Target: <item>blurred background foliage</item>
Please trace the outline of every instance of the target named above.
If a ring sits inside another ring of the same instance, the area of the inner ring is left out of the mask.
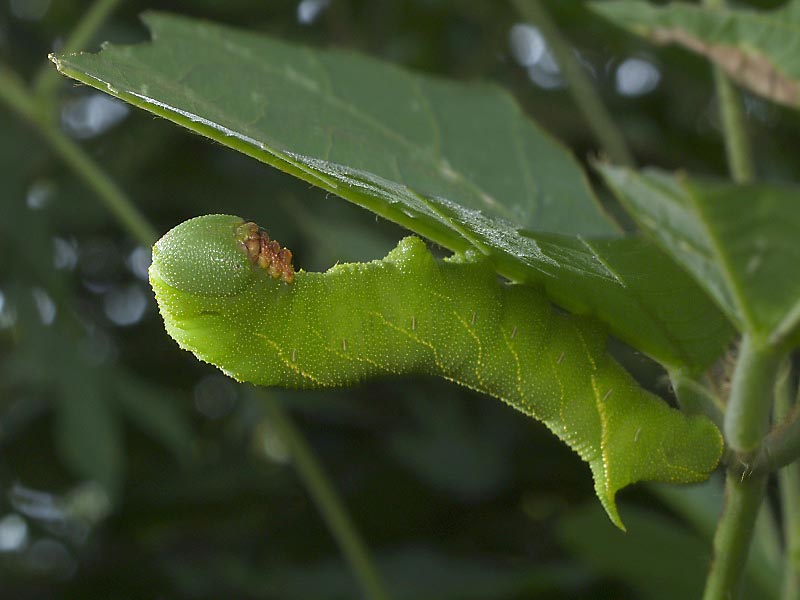
[[[356,389],[324,393],[265,391],[238,385],[181,350],[165,335],[147,281],[149,249],[138,245],[29,124],[0,104],[0,598],[358,598],[358,587],[296,473],[265,406],[265,394],[289,407],[368,544],[394,598],[673,598],[699,595],[709,552],[709,542],[643,486],[621,495],[627,537],[608,523],[593,495],[588,468],[539,425],[499,403],[434,380],[373,381]],[[511,90],[529,114],[585,160],[597,150],[535,25],[521,22],[509,3],[447,0],[177,0],[165,2],[122,1],[85,49],[95,51],[103,40],[130,43],[147,39],[137,15],[151,8],[211,19],[318,47],[348,47],[429,73],[467,80],[491,80]],[[322,270],[337,262],[383,257],[404,232],[340,200],[92,90],[61,79],[51,109],[60,126],[125,190],[159,233],[198,213],[236,213],[266,225],[306,270]],[[576,0],[547,3],[628,139],[640,163],[724,176],[724,155],[709,68],[704,61],[676,48],[654,48],[598,19]],[[1,0],[0,5],[0,65],[29,82],[91,6],[79,0]],[[787,180],[799,168],[797,114],[747,94],[745,105],[761,174]],[[649,387],[669,397],[658,368],[629,352],[626,363]]]

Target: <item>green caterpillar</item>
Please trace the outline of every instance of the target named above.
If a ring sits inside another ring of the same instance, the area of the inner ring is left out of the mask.
[[[564,313],[552,306],[541,292],[527,286],[501,284],[488,261],[459,254],[443,261],[434,258],[419,238],[406,237],[384,259],[367,263],[338,264],[324,273],[293,272],[290,252],[271,241],[254,224],[226,214],[194,218],[172,229],[154,246],[150,280],[168,332],[180,345],[237,380],[261,385],[310,388],[352,385],[372,376],[422,373],[436,375],[496,397],[540,421],[588,462],[594,477],[596,493],[613,522],[624,529],[614,501],[617,490],[639,480],[690,482],[704,480],[717,465],[722,451],[722,439],[716,427],[704,417],[683,415],[640,387],[606,352],[606,334],[595,321]]]

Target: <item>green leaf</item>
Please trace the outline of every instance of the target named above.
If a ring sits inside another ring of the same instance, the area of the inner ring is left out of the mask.
[[[54,60],[62,72],[235,147],[259,159],[347,197],[354,178],[379,178],[424,195],[445,197],[465,206],[539,230],[605,235],[617,231],[598,206],[584,174],[567,150],[530,121],[507,93],[491,85],[453,83],[414,74],[391,65],[348,52],[320,52],[202,21],[151,13],[143,17],[153,36],[153,43],[134,47],[106,46],[101,53],[60,56]],[[381,211],[401,222],[412,218],[402,198],[390,192]]]
[[[731,335],[726,321],[701,290],[647,242],[629,240],[592,242],[569,236],[541,236],[531,230],[583,235],[613,233],[614,229],[597,207],[583,173],[566,151],[526,118],[508,95],[492,86],[444,82],[346,52],[318,52],[201,21],[151,14],[144,17],[154,36],[153,43],[131,47],[106,46],[101,53],[54,57],[61,72],[339,195],[457,252],[476,247],[491,257],[497,271],[513,280],[544,285],[554,301],[571,310],[597,315],[619,337],[667,365],[701,368],[717,358]]]
[[[685,365],[693,372],[701,370],[722,353],[732,337],[733,329],[719,310],[697,284],[667,256],[647,240],[638,237],[598,240],[541,234],[526,234],[524,245],[532,244],[540,251],[536,265],[542,275],[540,280],[550,298],[563,307],[577,314],[592,314],[608,325],[614,334],[666,366]]]
[[[800,1],[792,0],[782,7],[773,11],[715,8],[676,2],[665,6],[655,6],[642,1],[623,0],[590,3],[592,9],[620,26],[659,44],[674,43],[706,57],[723,69],[731,78],[752,91],[776,102],[795,107],[800,105],[800,62],[797,58],[800,54]]]
[[[638,223],[702,285],[742,332],[747,332],[762,342],[777,345],[795,342],[800,322],[800,280],[797,276],[800,259],[798,236],[800,229],[800,191],[797,187],[755,184],[739,185],[722,182],[703,182],[654,170],[638,171],[610,166],[600,166],[599,170]]]

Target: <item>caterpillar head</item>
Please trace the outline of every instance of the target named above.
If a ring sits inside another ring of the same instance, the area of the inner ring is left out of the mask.
[[[154,286],[160,282],[183,293],[202,296],[231,296],[237,294],[251,282],[259,267],[274,277],[291,284],[294,278],[294,272],[291,262],[291,252],[270,239],[256,224],[231,215],[208,215],[188,220],[173,228],[158,241],[153,248],[153,260],[150,269],[150,279]]]

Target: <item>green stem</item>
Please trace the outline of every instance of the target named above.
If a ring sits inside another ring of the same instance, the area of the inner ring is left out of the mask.
[[[800,459],[800,405],[795,404],[781,424],[767,435],[762,444],[762,451],[754,468],[759,471],[772,471],[788,465]]]
[[[779,354],[770,348],[763,348],[756,343],[749,334],[745,334],[740,345],[724,422],[724,430],[726,442],[733,451],[745,455],[750,454],[758,450],[768,426],[776,377],[781,362]]]
[[[753,163],[752,152],[747,134],[741,99],[737,91],[720,67],[712,65],[716,93],[722,122],[724,140],[729,171],[734,182],[739,183],[749,183],[755,179],[755,171]],[[703,0],[703,5],[707,8],[715,10],[725,9],[726,5],[725,0]]]
[[[718,524],[713,544],[714,558],[707,580],[703,600],[732,600],[736,598],[745,568],[751,540],[759,510],[764,494],[767,479],[766,474],[743,479],[737,472],[730,471],[726,478],[726,497],[722,515]]]
[[[79,145],[62,133],[59,128],[40,112],[38,103],[19,78],[6,67],[0,66],[0,100],[34,127],[52,149],[99,198],[129,233],[146,247],[152,245],[158,237],[156,231],[138,210],[134,204],[103,170],[89,157]]]
[[[784,575],[781,600],[800,600],[800,463],[795,462],[786,466],[778,472],[778,482],[784,523],[785,557]],[[776,418],[783,419],[787,417],[791,411],[795,394],[791,384],[791,369],[790,362],[786,361],[778,379],[775,406]]]
[[[731,600],[736,597],[746,565],[754,528],[764,494],[768,473],[752,473],[749,467],[753,456],[759,449],[768,425],[777,373],[781,362],[778,353],[755,342],[749,334],[745,334],[740,345],[724,422],[725,439],[730,448],[738,454],[737,459],[746,468],[742,473],[738,464],[730,466],[726,478],[726,500],[714,539],[714,560],[707,579],[704,600]]]
[[[778,480],[784,519],[785,555],[784,582],[782,592],[782,600],[800,600],[800,464],[794,463],[783,468],[778,474]]]
[[[366,597],[375,600],[389,600],[390,596],[387,592],[376,568],[373,564],[367,548],[360,536],[331,484],[326,477],[312,450],[303,438],[278,400],[269,394],[266,401],[266,405],[278,433],[288,449],[299,476],[304,483],[319,511],[352,569]]]
[[[783,572],[783,562],[782,531],[770,502],[764,501],[761,505],[757,518],[745,571],[746,578],[759,587],[761,598],[778,598],[780,590],[780,583]]]
[[[82,51],[121,0],[95,0],[92,6],[84,14],[81,19],[71,32],[60,51],[65,54]],[[49,61],[45,61],[34,78],[31,88],[36,96],[40,98],[46,98],[51,97],[61,78]]]
[[[722,70],[718,67],[713,66],[715,86],[721,114],[726,153],[730,174],[734,182],[742,184],[754,181],[755,177],[751,146],[747,136],[746,127],[739,94]]]
[[[38,123],[41,117],[37,104],[27,90],[23,81],[16,73],[4,65],[0,64],[0,101],[4,103],[21,117],[32,123]]]
[[[614,163],[626,166],[634,166],[634,159],[623,137],[600,98],[593,84],[575,55],[574,49],[561,33],[556,24],[551,18],[548,12],[539,0],[512,0],[513,4],[522,17],[539,28],[547,43],[568,84],[571,95],[589,128],[604,151]]]

